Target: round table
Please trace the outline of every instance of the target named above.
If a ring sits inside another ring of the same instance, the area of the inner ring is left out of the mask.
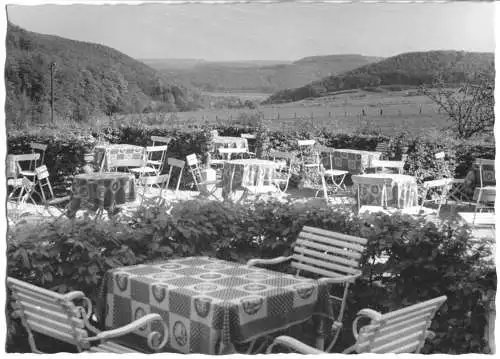
[[[351,177],[355,186],[358,186],[359,193],[360,205],[380,205],[382,193],[377,185],[370,183],[370,179],[382,179],[386,181],[387,202],[388,206],[402,209],[412,207],[418,205],[418,191],[416,179],[414,177],[407,175],[387,173],[375,173],[371,174],[365,174]],[[358,178],[363,180],[358,182]]]
[[[238,160],[225,161],[222,176],[223,186],[222,195],[225,200],[230,194],[243,186],[263,186],[272,182],[275,169],[280,165],[277,163],[272,161],[259,159],[236,159]]]
[[[94,211],[106,209],[109,212],[113,212],[117,205],[135,201],[135,177],[129,173],[107,172],[98,173],[82,174],[74,176],[72,186],[72,193],[70,202],[68,206],[67,216],[71,218],[74,217],[78,209],[83,205]]]

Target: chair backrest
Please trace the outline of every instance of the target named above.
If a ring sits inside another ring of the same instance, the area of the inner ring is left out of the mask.
[[[32,153],[40,153],[40,158],[38,162],[38,160],[32,165],[35,166],[34,168],[40,166],[44,164],[45,153],[48,146],[47,145],[33,142],[32,143],[31,141],[30,146],[32,150]]]
[[[366,245],[367,239],[352,236],[326,230],[312,227],[305,226],[299,235],[294,247],[294,252],[291,265],[299,271],[302,270],[319,275],[323,277],[335,277],[347,275],[360,274],[359,262]]]
[[[86,347],[84,340],[88,335],[84,319],[88,318],[88,315],[91,311],[91,302],[79,291],[75,291],[65,294],[60,294],[28,283],[23,281],[8,277],[7,280],[7,285],[12,294],[13,304],[16,314],[20,316],[22,323],[28,332],[29,341],[33,352],[39,352],[33,340],[32,332],[37,332],[76,346],[80,352]],[[86,304],[87,308],[75,305],[74,300],[83,300]]]
[[[109,169],[113,168],[126,167],[144,167],[147,162],[146,151],[145,147],[144,150],[140,156],[136,156],[131,158],[129,157],[121,157],[117,155],[119,151],[111,150],[106,152],[107,160],[106,158],[107,165]]]
[[[36,168],[35,170],[40,190],[44,203],[45,202],[54,198],[55,197],[51,183],[49,177],[49,173],[47,167],[44,165],[41,166]]]
[[[153,146],[157,145],[155,144],[158,143],[163,143],[168,145],[172,140],[172,138],[171,137],[159,136],[151,136],[151,139],[153,143]]]
[[[375,150],[375,152],[387,153],[389,146],[388,142],[384,141],[385,142],[379,142],[376,147]]]
[[[496,184],[495,173],[495,160],[487,159],[476,159],[474,164],[479,167],[479,171],[480,187],[483,187],[487,185],[491,185]]]
[[[159,172],[157,173],[161,173],[163,169],[166,156],[166,153],[168,149],[168,145],[162,145],[158,146],[148,146],[146,147],[146,151],[147,161],[153,161],[154,165],[154,168]]]
[[[373,159],[371,162],[371,166],[372,168],[393,169],[397,170],[398,173],[402,174],[404,169],[405,161],[393,161],[381,160]]]
[[[201,171],[198,164],[198,160],[196,154],[192,154],[187,156],[186,157],[186,162],[190,171],[192,175],[192,177],[196,187],[198,188],[198,184],[202,182],[203,181]]]
[[[180,184],[182,177],[183,170],[185,165],[185,161],[173,158],[168,158],[167,161],[169,168],[169,179],[166,185],[166,188],[168,188],[171,179],[173,174],[174,169],[177,168],[179,172],[175,191],[177,192],[180,186]]]
[[[365,309],[357,313],[362,317],[369,313],[369,317],[372,319],[369,325],[362,327],[358,335],[355,330],[357,340],[354,346],[355,351],[359,353],[418,353],[424,345],[431,322],[436,312],[447,299],[445,295],[430,300],[387,313],[383,315],[372,310]],[[356,319],[353,324],[353,328],[357,325]]]
[[[29,154],[12,155],[11,158],[15,161],[18,173],[23,170],[21,163],[28,163],[28,166],[26,166],[29,170],[33,170],[34,169],[37,162],[40,158],[40,153],[33,153]]]

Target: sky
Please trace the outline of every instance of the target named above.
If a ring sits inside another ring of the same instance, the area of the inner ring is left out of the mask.
[[[276,4],[212,4],[80,5],[40,5],[36,6],[14,5],[7,6],[7,18],[12,22],[28,30],[107,45],[138,59],[167,58],[190,58],[214,61],[263,60],[293,61],[303,57],[317,55],[354,53],[373,56],[389,57],[403,52],[436,50],[495,51],[494,30],[494,3],[459,2],[455,3],[409,3],[401,4],[379,3],[329,4],[280,3]]]

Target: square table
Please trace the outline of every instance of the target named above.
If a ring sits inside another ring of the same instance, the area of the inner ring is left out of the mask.
[[[147,264],[117,268],[107,272],[104,290],[106,294],[106,307],[104,318],[105,328],[116,328],[149,313],[159,313],[169,326],[170,338],[165,350],[186,353],[220,354],[234,352],[233,343],[247,343],[260,337],[305,321],[315,314],[331,318],[332,309],[328,299],[328,287],[313,279],[298,277],[265,269],[208,257],[188,257],[152,264]],[[130,342],[144,343],[148,332],[146,327],[125,338]]]
[[[73,218],[82,205],[87,206],[94,211],[103,210],[114,211],[116,206],[135,201],[135,178],[132,174],[116,172],[99,172],[101,173],[79,174],[73,177],[71,200],[68,205],[66,214],[69,218]]]
[[[347,171],[351,174],[360,174],[365,172],[371,165],[371,161],[380,159],[382,152],[377,152],[348,149],[327,149],[322,149],[322,162],[326,170],[330,169],[343,170]]]
[[[377,185],[370,185],[368,181],[372,178],[387,180],[386,184],[387,200],[387,205],[393,207],[401,209],[413,207],[418,205],[418,189],[416,179],[413,177],[408,175],[385,173],[376,173],[372,174],[364,174],[352,177],[353,184],[358,187],[360,203],[360,205],[380,205],[382,193]],[[358,183],[357,178],[363,179],[362,183]]]
[[[276,168],[280,167],[281,164],[274,161],[251,158],[253,159],[241,159],[225,161],[222,176],[223,185],[222,194],[223,198],[227,199],[231,193],[244,186],[267,187],[266,183],[271,183],[274,177]]]
[[[128,144],[104,144],[100,145],[96,145],[94,149],[95,159],[95,163],[99,168],[101,172],[105,171],[109,171],[112,166],[108,163],[108,159],[112,159],[115,158],[119,160],[127,160],[125,159],[139,160],[145,156],[145,149],[144,147]]]

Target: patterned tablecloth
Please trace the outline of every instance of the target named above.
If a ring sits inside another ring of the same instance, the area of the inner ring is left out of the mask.
[[[355,186],[359,186],[360,205],[380,205],[381,201],[381,193],[378,186],[365,183],[369,178],[382,178],[387,180],[386,190],[387,192],[387,202],[388,206],[402,209],[418,205],[418,196],[417,183],[415,178],[407,175],[386,173],[377,173],[375,174],[365,174],[358,176],[363,178],[363,183],[358,183],[356,176],[352,177],[353,183]]]
[[[100,208],[112,210],[118,205],[135,201],[135,179],[133,175],[126,173],[113,172],[109,173],[104,172],[102,173],[80,174],[73,178],[71,199],[68,208],[67,216],[71,218],[75,216],[76,212],[82,205],[90,209],[95,211]]]
[[[337,149],[330,151],[322,152],[322,162],[326,170],[331,169],[344,170],[348,171],[352,174],[359,174],[364,173],[366,169],[370,167],[371,161],[380,159],[381,153],[379,152],[375,152],[347,149]],[[331,161],[329,160],[331,155]]]
[[[144,147],[134,145],[126,144],[106,144],[104,145],[96,145],[94,149],[95,158],[95,162],[100,171],[109,171],[112,166],[108,161],[112,162],[114,158],[121,160],[128,159],[141,159],[142,156],[144,156]]]
[[[105,324],[106,328],[116,328],[149,313],[159,313],[169,326],[170,338],[165,350],[186,353],[218,354],[230,351],[233,343],[244,343],[255,339],[266,334],[306,320],[316,313],[328,316],[332,308],[328,304],[328,287],[319,284],[316,280],[298,277],[207,257],[190,257],[171,260],[161,263],[118,268],[107,273],[105,283],[106,297]],[[149,332],[146,327],[125,339],[147,346],[144,339]]]
[[[242,185],[253,186],[261,186],[266,183],[270,183],[274,175],[274,171],[280,165],[277,163],[272,161],[259,159],[239,159],[225,162],[222,175],[223,187],[222,194],[223,198],[227,198],[231,192],[233,192],[242,187]]]

